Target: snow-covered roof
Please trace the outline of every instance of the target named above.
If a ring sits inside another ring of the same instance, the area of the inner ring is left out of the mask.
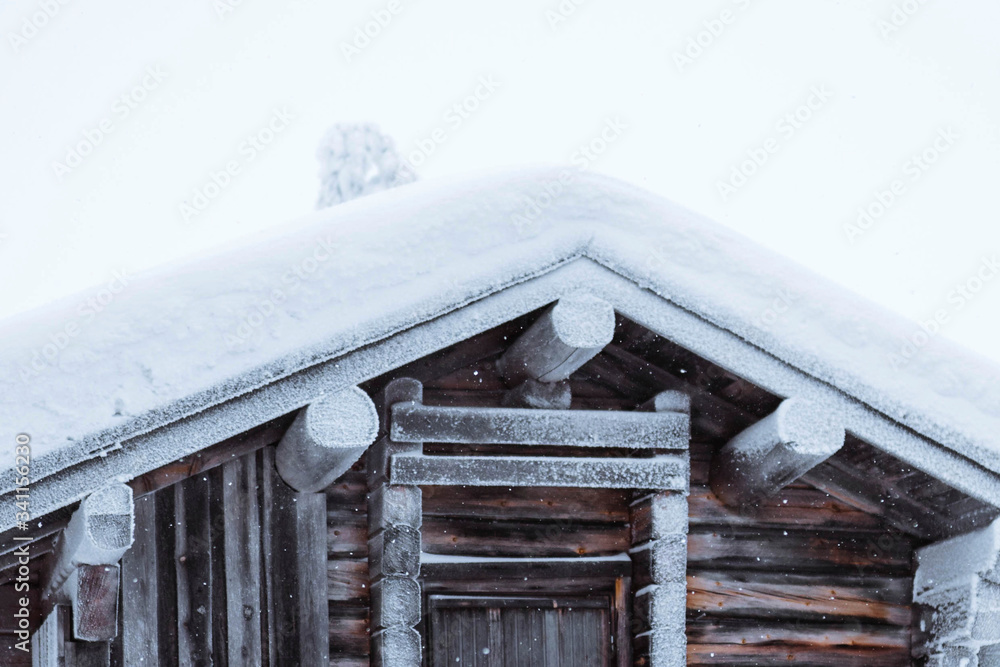
[[[889,360],[918,328],[717,224],[629,184],[566,168],[545,168],[409,185],[326,209],[225,252],[138,275],[89,307],[76,297],[4,323],[0,353],[0,441],[4,452],[0,470],[13,466],[16,433],[31,435],[36,479],[104,453],[122,441],[189,416],[418,325],[584,257],[608,269],[640,291],[651,292],[782,361],[852,397],[913,432],[941,444],[977,466],[1000,472],[1000,368],[940,338],[932,337],[903,365]],[[511,319],[528,306],[511,297],[506,301]],[[0,492],[9,491],[12,475],[4,475]],[[129,470],[111,471],[128,478]]]

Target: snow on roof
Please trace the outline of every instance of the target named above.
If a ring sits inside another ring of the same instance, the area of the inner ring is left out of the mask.
[[[0,470],[13,466],[16,433],[30,433],[34,457],[46,474],[85,458],[114,442],[191,414],[401,330],[581,256],[588,257],[862,401],[921,434],[1000,471],[1000,369],[939,337],[930,339],[906,364],[889,363],[918,326],[887,312],[717,224],[640,189],[612,179],[565,168],[539,168],[466,179],[412,184],[320,211],[235,248],[119,281],[94,303],[74,297],[3,323],[0,356]],[[784,293],[784,312],[777,314],[772,305]]]

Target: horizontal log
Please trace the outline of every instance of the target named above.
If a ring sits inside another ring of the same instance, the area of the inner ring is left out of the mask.
[[[369,652],[370,632],[370,624],[367,616],[363,614],[359,617],[343,617],[331,616],[329,624],[329,634],[331,665],[338,665],[353,664],[345,661],[349,659],[358,660],[364,659],[363,665],[368,666],[367,656]]]
[[[627,524],[591,523],[571,521],[554,521],[548,522],[500,520],[476,520],[442,517],[425,517],[422,533],[424,551],[428,553],[476,556],[531,557],[560,557],[609,555],[629,549],[629,530]]]
[[[598,385],[594,385],[587,381],[571,381],[572,407],[578,409],[632,411],[640,405],[638,401],[620,396]],[[433,389],[425,387],[424,405],[441,406],[492,407],[503,407],[504,391],[493,391],[458,389]]]
[[[323,492],[327,495],[328,509],[337,510],[353,511],[358,510],[363,512],[367,499],[368,489],[366,476],[364,472],[352,471],[345,474],[334,483],[325,488]]]
[[[705,532],[692,528],[688,541],[688,569],[729,569],[774,570],[786,572],[826,571],[837,570],[860,573],[879,572],[910,572],[913,548],[905,536],[873,533],[854,536],[845,533],[764,529],[759,530],[730,528],[725,531]]]
[[[813,648],[847,646],[870,648],[896,649],[908,653],[910,644],[910,629],[906,626],[893,626],[852,620],[840,623],[799,621],[778,621],[755,619],[707,617],[687,620],[688,644],[726,644],[744,646],[747,653],[753,653],[757,648],[778,645],[797,645],[801,648]]]
[[[619,489],[587,489],[567,487],[490,487],[424,486],[423,491],[423,514],[427,517],[444,517],[519,520],[529,519],[549,521],[567,520],[571,522],[600,523],[625,523],[629,521],[628,503],[629,491]]]
[[[392,405],[391,439],[396,442],[428,442],[535,445],[555,444],[594,447],[620,447],[634,449],[656,448],[684,450],[688,447],[689,416],[682,412],[619,412],[599,410],[551,410],[520,408],[483,408],[428,406],[413,402],[405,402]]]
[[[884,530],[885,525],[879,517],[859,510],[821,491],[814,489],[785,488],[775,497],[761,500],[751,511],[744,511],[724,505],[707,485],[697,485],[693,483],[688,498],[691,526],[747,526],[832,529],[859,530]]]
[[[688,461],[685,455],[661,455],[650,458],[621,459],[583,458],[512,457],[507,458],[430,456],[404,454],[393,456],[390,471],[391,484],[494,486],[553,486],[607,488],[643,488],[665,490],[686,491],[688,482]]]
[[[615,316],[613,306],[599,298],[585,293],[575,293],[562,298],[551,308],[544,312],[527,331],[516,340],[497,362],[497,368],[512,385],[529,378],[549,382],[564,380],[597,354],[601,349],[612,341],[615,328]]]
[[[791,398],[783,401],[775,412],[742,431],[716,452],[712,462],[710,482],[713,491],[726,505],[737,506],[748,505],[775,494],[783,487],[835,454],[844,444],[845,430],[840,418],[824,406],[800,398]]]
[[[770,664],[805,665],[812,667],[910,667],[911,661],[908,651],[896,648],[837,646],[833,647],[804,645],[740,646],[731,644],[689,644],[687,648],[687,666],[757,667]]]
[[[352,560],[342,559],[328,561],[328,599],[332,602],[367,601],[370,593],[370,586],[367,561],[358,559]]]
[[[368,553],[368,527],[366,515],[360,512],[338,511],[327,511],[327,552],[330,557],[364,558]]]
[[[425,555],[420,569],[424,593],[477,593],[496,594],[498,590],[514,593],[542,592],[549,594],[570,595],[614,592],[616,579],[631,576],[632,564],[628,558],[575,558],[443,559]]]
[[[898,626],[909,626],[912,616],[910,602],[910,580],[906,577],[831,577],[823,578],[765,573],[739,573],[715,571],[711,572],[688,573],[687,581],[688,589],[687,608],[690,613],[718,616],[764,619],[797,619],[813,621],[829,621],[835,619],[858,619]]]

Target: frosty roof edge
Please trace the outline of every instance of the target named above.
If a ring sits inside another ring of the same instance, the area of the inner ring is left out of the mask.
[[[0,470],[13,464],[14,434],[24,431],[33,437],[36,476],[44,476],[93,457],[127,439],[236,398],[413,327],[583,257],[605,267],[624,280],[602,279],[606,297],[625,314],[643,323],[643,308],[627,314],[627,303],[652,296],[634,287],[640,285],[679,307],[675,323],[689,313],[735,336],[715,352],[732,362],[741,347],[750,356],[764,352],[870,406],[909,430],[942,444],[978,466],[1000,471],[1000,374],[995,366],[937,337],[902,367],[891,368],[889,358],[918,326],[879,309],[724,228],[646,192],[611,179],[562,169],[534,169],[464,180],[410,185],[312,214],[276,234],[222,254],[135,277],[100,314],[84,321],[73,299],[7,323],[0,359],[0,434],[6,454]],[[77,323],[76,332],[50,363],[30,372],[35,353],[68,323]],[[527,310],[531,300],[509,296],[487,320],[510,319]],[[410,336],[414,350],[430,342]]]

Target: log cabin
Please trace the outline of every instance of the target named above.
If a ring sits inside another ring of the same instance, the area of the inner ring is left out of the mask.
[[[81,321],[71,299],[10,323],[0,355],[3,473],[0,510],[0,661],[7,666],[217,665],[673,667],[679,665],[1000,666],[1000,384],[996,367],[680,207],[619,181],[564,169],[537,169],[405,186],[326,209],[238,247],[132,278],[97,317]]]

